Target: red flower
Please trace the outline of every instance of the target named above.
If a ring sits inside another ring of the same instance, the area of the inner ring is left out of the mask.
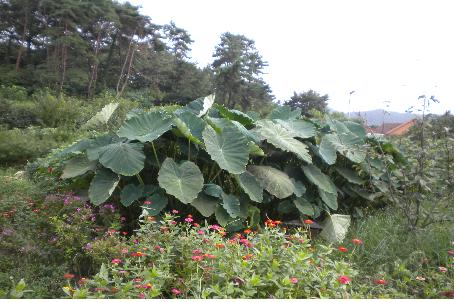
[[[211,259],[215,259],[216,257],[216,256],[212,254],[206,254],[208,253],[204,254],[205,257]]]
[[[352,240],[353,244],[358,245],[364,244],[363,243],[363,241],[359,239],[356,239],[356,238]]]
[[[219,249],[221,248],[225,248],[225,245],[221,243],[217,243],[216,242],[215,247]]]
[[[152,202],[148,200],[146,200],[145,202],[144,200],[144,205],[150,205]]]
[[[243,255],[242,259],[248,261],[246,260],[250,260],[253,256],[253,254],[248,254],[244,256]]]
[[[195,262],[199,262],[203,260],[203,256],[195,255],[197,256],[192,256],[192,260],[197,261]]]
[[[249,234],[253,232],[252,230],[248,229],[244,230],[245,235],[246,234]]]
[[[305,222],[303,223],[310,225],[314,223],[315,222],[309,219],[307,219],[303,221]]]
[[[193,226],[195,227],[199,227],[201,226],[197,223],[193,223]]]
[[[293,277],[289,279],[291,283],[296,284],[298,281],[299,280],[295,277]]]
[[[348,252],[348,249],[342,246],[339,246],[338,249],[340,252],[345,252],[343,253]]]
[[[66,279],[72,279],[76,276],[74,274],[66,273],[62,276]]]
[[[342,284],[349,284],[351,280],[350,279],[348,276],[343,275],[338,278],[338,282],[340,282]]]
[[[383,279],[376,279],[378,280],[374,280],[374,283],[378,285],[386,285],[387,283],[387,281]]]
[[[134,257],[142,257],[147,255],[139,251],[137,252],[131,253],[131,256]]]
[[[172,288],[171,290],[172,294],[176,295],[180,295],[181,293],[181,291],[176,288]]]
[[[193,256],[194,255],[198,255],[202,254],[202,251],[198,249],[196,249],[192,251]]]

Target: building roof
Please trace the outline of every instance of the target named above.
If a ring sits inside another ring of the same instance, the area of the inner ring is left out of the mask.
[[[390,136],[398,136],[406,134],[412,126],[416,123],[416,119],[412,119],[408,121],[403,123],[385,123],[379,126],[372,127],[368,126],[365,126],[366,131],[372,133],[385,134],[383,135]]]

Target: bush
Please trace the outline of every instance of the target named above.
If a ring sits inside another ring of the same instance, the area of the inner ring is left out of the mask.
[[[322,245],[311,246],[304,230],[296,230],[289,235],[282,229],[273,227],[277,222],[258,232],[247,231],[243,234],[235,234],[230,238],[225,237],[226,233],[222,227],[215,225],[200,226],[189,217],[182,218],[167,213],[160,222],[156,222],[151,216],[145,217],[137,233],[121,245],[109,261],[101,267],[100,272],[91,278],[72,280],[63,289],[65,293],[75,298],[168,298],[172,297],[187,298],[308,298],[317,297],[346,298],[350,297],[350,289],[349,280],[354,278],[356,273],[345,261],[333,261],[330,257],[333,249]]]

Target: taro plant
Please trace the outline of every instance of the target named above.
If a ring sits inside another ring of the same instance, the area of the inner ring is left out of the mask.
[[[308,119],[302,116],[300,110],[293,110],[287,106],[278,107],[264,118],[253,112],[246,113],[226,108],[214,102],[214,96],[200,98],[183,107],[156,107],[149,110],[132,110],[117,132],[105,132],[88,139],[80,140],[62,151],[55,158],[67,158],[62,175],[64,179],[77,177],[89,180],[88,199],[95,205],[100,205],[110,199],[116,200],[126,207],[141,206],[143,215],[155,216],[164,210],[177,208],[215,220],[220,224],[235,229],[245,226],[246,222],[253,226],[258,224],[265,217],[283,217],[287,220],[310,217],[316,218],[323,214],[338,211],[347,213],[386,198],[389,176],[385,173],[383,159],[377,149],[381,142],[367,137],[364,128],[356,122],[332,120],[329,116],[323,119]],[[387,158],[397,164],[398,156],[390,152]]]

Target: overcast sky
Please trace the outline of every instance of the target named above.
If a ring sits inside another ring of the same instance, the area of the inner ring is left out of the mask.
[[[194,41],[191,54],[192,60],[202,67],[212,62],[213,49],[220,41],[220,35],[227,31],[237,34],[242,34],[256,42],[256,47],[268,64],[264,78],[270,85],[277,100],[287,100],[294,92],[301,92],[311,89],[330,96],[329,107],[341,111],[362,111],[384,107],[384,102],[390,101],[390,110],[403,112],[412,105],[416,105],[420,94],[434,95],[440,100],[440,104],[433,106],[431,111],[438,114],[447,110],[454,112],[454,18],[453,2],[437,0],[419,1],[386,0],[372,1],[361,0],[307,1],[273,0],[230,0],[226,1],[206,0],[130,0],[132,4],[142,6],[141,12],[151,17],[154,23],[165,24],[173,20],[178,26],[187,30]],[[354,90],[349,108],[349,92]]]

